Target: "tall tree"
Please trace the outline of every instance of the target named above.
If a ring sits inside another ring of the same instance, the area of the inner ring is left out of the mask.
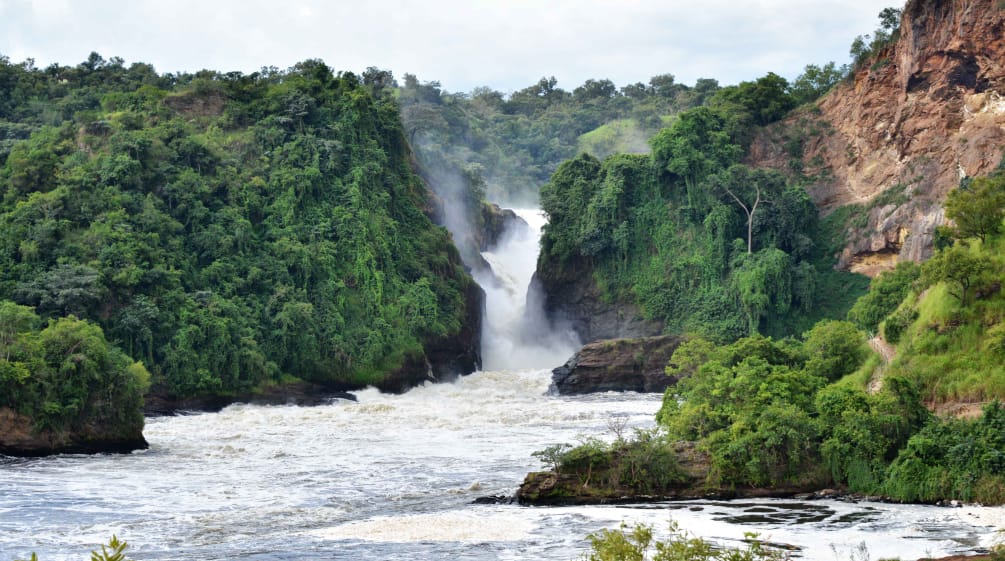
[[[1002,228],[1002,221],[1005,216],[1005,173],[998,173],[994,175],[975,178],[949,193],[945,202],[946,216],[955,222],[954,236],[962,239],[976,237],[985,242],[988,236],[1000,232]]]

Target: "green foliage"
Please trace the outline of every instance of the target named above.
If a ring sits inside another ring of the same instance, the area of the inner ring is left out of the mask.
[[[813,396],[827,381],[807,367],[806,346],[789,341],[775,341],[758,336],[742,339],[730,345],[714,347],[699,341],[690,341],[678,348],[670,364],[689,367],[701,362],[693,374],[668,389],[657,417],[658,424],[666,428],[671,439],[697,441],[709,453],[712,463],[712,483],[720,485],[774,485],[814,476],[813,466],[818,462],[817,442],[820,428],[813,416]],[[815,333],[813,349],[819,349],[826,335]]]
[[[867,394],[863,390],[837,385],[830,386],[817,393],[816,404],[824,429],[820,452],[835,481],[846,483],[853,491],[878,494],[884,481],[886,468],[912,434],[921,428],[930,417],[922,405],[915,387],[903,379],[889,377],[884,380],[884,388],[878,394]]]
[[[855,371],[865,359],[868,353],[862,333],[850,322],[826,320],[817,324],[804,335],[805,342],[803,348],[807,358],[805,370],[812,375],[822,377],[831,382],[838,380]]]
[[[582,488],[597,487],[607,489],[629,489],[634,493],[659,493],[682,481],[683,477],[671,444],[660,430],[637,430],[627,439],[619,432],[611,443],[595,438],[587,438],[575,446],[564,444],[554,445],[531,455],[537,457],[550,469],[556,473],[576,476]]]
[[[954,236],[961,239],[976,237],[983,242],[991,235],[999,233],[1002,228],[1002,221],[1005,216],[1005,173],[1000,172],[990,176],[974,178],[965,185],[950,192],[945,201],[946,217],[955,222]]]
[[[913,307],[902,307],[885,319],[881,325],[883,337],[888,343],[895,344],[899,343],[904,333],[919,317],[919,313]]]
[[[91,555],[91,561],[128,561],[124,553],[128,546],[126,542],[118,540],[116,536],[113,535],[108,544],[101,546],[101,552],[93,551]]]
[[[743,120],[749,119],[756,125],[763,126],[779,120],[798,104],[797,99],[791,95],[788,81],[784,78],[770,72],[768,74],[752,82],[743,82],[738,85],[726,87],[717,92],[710,101],[711,107],[722,106],[732,106],[732,110],[735,114],[733,118]]]
[[[789,92],[797,105],[808,103],[816,100],[826,93],[835,85],[841,81],[849,72],[847,65],[838,66],[832,61],[822,66],[811,64],[807,65],[804,70],[791,85]]]
[[[895,44],[900,35],[900,21],[903,10],[889,7],[882,10],[878,15],[880,26],[872,34],[860,35],[856,37],[851,46],[850,51],[853,66],[856,71],[864,66],[867,62],[875,58],[882,51],[889,46]]]
[[[881,274],[870,282],[869,291],[860,298],[848,312],[848,319],[863,329],[873,332],[877,330],[880,322],[896,309],[910,290],[912,285],[921,275],[921,268],[914,262],[907,261],[899,263],[895,269]]]
[[[99,327],[71,316],[50,320],[46,327],[39,330],[40,319],[29,308],[0,301],[0,407],[10,407],[34,420],[37,428],[57,431],[77,429],[92,424],[106,424],[117,427],[127,436],[143,426],[142,397],[150,385],[150,376],[142,363],[135,363],[118,349],[110,345]]]
[[[973,421],[959,420],[933,421],[909,440],[890,467],[884,491],[894,497],[902,500],[928,502],[950,498],[992,504],[1001,504],[1005,499],[1005,410],[998,401],[988,405],[979,419]]]
[[[605,158],[610,155],[618,153],[647,153],[649,149],[646,133],[642,129],[637,121],[633,119],[620,119],[606,123],[595,129],[579,136],[577,143],[578,151],[589,153],[599,158]]]
[[[663,129],[650,140],[654,163],[658,169],[663,170],[686,185],[688,206],[693,208],[698,202],[694,193],[697,183],[703,180],[709,175],[738,161],[742,151],[741,146],[735,143],[726,127],[727,121],[721,114],[706,107],[700,107],[680,114],[670,127]]]
[[[466,316],[466,295],[472,284],[446,231],[433,225],[423,210],[432,208],[423,182],[414,172],[405,133],[420,134],[401,125],[397,101],[387,91],[394,79],[375,70],[361,79],[350,73],[335,73],[319,60],[304,61],[286,71],[159,76],[147,65],[105,61],[96,55],[81,67],[41,70],[0,59],[0,84],[13,94],[0,102],[0,122],[22,123],[33,131],[27,139],[20,128],[11,133],[19,138],[0,162],[0,298],[32,306],[44,320],[74,315],[99,325],[113,344],[144,360],[155,381],[177,396],[241,393],[290,376],[340,387],[374,383],[430,345],[457,334]],[[468,191],[479,200],[480,177],[472,167]]]
[[[662,127],[667,117],[702,104],[719,87],[715,80],[700,79],[693,87],[676,83],[672,74],[653,76],[648,84],[637,83],[618,88],[608,79],[590,79],[570,92],[560,87],[554,77],[540,79],[537,83],[508,95],[487,88],[477,88],[468,94],[446,92],[435,82],[420,82],[415,76],[407,75],[397,93],[405,127],[422,168],[464,169],[469,164],[482,165],[489,199],[507,204],[526,205],[536,202],[538,187],[547,181],[561,163],[584,151],[602,158],[617,152],[640,153],[648,151],[646,140]],[[385,84],[390,73],[383,71]]]
[[[754,533],[745,533],[747,545],[743,548],[722,548],[700,538],[694,537],[681,530],[676,522],[671,521],[668,538],[661,540],[655,539],[652,528],[641,524],[629,529],[623,524],[616,530],[605,529],[587,536],[591,548],[590,552],[583,557],[584,561],[775,561],[787,558],[785,552],[766,547]]]
[[[636,303],[648,317],[663,321],[669,332],[695,332],[723,342],[772,328],[791,334],[801,324],[793,319],[816,313],[817,281],[828,274],[807,260],[815,256],[815,244],[807,232],[813,232],[818,217],[804,189],[787,183],[781,174],[734,164],[741,146],[733,141],[730,116],[704,107],[684,112],[652,139],[653,155],[615,155],[601,161],[585,153],[562,164],[541,191],[541,205],[550,218],[542,237],[541,274],[559,277],[583,269],[591,270],[595,281],[609,298]],[[743,238],[746,247],[737,246],[736,238]]]
[[[988,256],[977,254],[960,245],[956,245],[940,251],[922,265],[920,283],[925,287],[942,282],[947,283],[949,293],[965,304],[969,303],[970,289],[982,281],[986,275],[992,272],[994,265]]]

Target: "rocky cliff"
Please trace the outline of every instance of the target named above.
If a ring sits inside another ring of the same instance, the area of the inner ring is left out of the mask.
[[[904,8],[899,40],[872,59],[808,110],[799,111],[780,124],[763,131],[753,144],[748,159],[750,164],[787,169],[792,166],[792,146],[802,144],[801,168],[818,179],[807,190],[824,214],[845,205],[860,204],[867,210],[867,222],[849,231],[849,242],[840,257],[840,266],[871,275],[892,267],[900,260],[921,260],[930,255],[935,228],[945,221],[942,200],[964,178],[986,174],[1001,162],[1005,138],[1005,9],[998,0],[910,0]]]
[[[662,334],[662,323],[644,318],[640,309],[630,303],[614,301],[604,298],[592,275],[592,267],[583,260],[572,260],[560,267],[542,267],[540,261],[532,282],[534,289],[528,293],[528,303],[530,307],[541,305],[549,317],[556,321],[569,323],[581,340],[587,342],[609,339],[647,337]],[[536,298],[542,298],[543,302],[536,302]]]
[[[665,368],[672,354],[684,339],[676,336],[660,336],[635,339],[622,339],[598,341],[585,345],[564,365],[553,370],[553,388],[557,393],[566,395],[613,391],[661,392],[678,380],[665,374]]]

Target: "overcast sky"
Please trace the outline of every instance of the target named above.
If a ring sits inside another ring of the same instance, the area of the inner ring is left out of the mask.
[[[76,65],[95,50],[107,59],[117,55],[128,62],[149,62],[161,73],[204,69],[251,72],[266,66],[286,68],[303,59],[320,58],[336,70],[362,71],[369,65],[418,76],[421,81],[438,80],[448,92],[466,92],[481,85],[509,93],[535,83],[543,76],[556,76],[560,87],[571,90],[589,78],[609,78],[619,86],[672,72],[680,83],[693,84],[698,77],[716,78],[724,85],[760,77],[771,70],[792,80],[808,63],[848,62],[848,47],[855,36],[875,30],[881,8],[902,3],[892,0],[708,0],[693,2],[673,0],[345,0],[0,0],[0,52],[16,63],[32,57],[41,68],[54,62]]]

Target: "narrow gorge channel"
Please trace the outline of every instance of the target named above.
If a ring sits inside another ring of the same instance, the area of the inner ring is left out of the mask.
[[[528,508],[510,504],[472,504],[478,497],[512,494],[526,472],[540,468],[531,452],[588,435],[606,435],[611,417],[626,417],[630,427],[651,427],[661,395],[613,394],[561,397],[548,395],[550,368],[566,360],[577,342],[562,330],[541,329],[543,321],[526,321],[523,308],[536,257],[541,214],[520,211],[530,227],[508,234],[487,259],[496,279],[481,279],[488,296],[483,352],[485,369],[449,384],[428,384],[401,395],[384,395],[372,389],[356,392],[357,402],[340,400],[318,407],[233,405],[223,411],[149,419],[145,433],[151,449],[127,455],[61,456],[37,459],[4,459],[0,469],[0,561],[28,557],[33,550],[42,561],[74,561],[114,534],[130,543],[130,557],[140,560],[333,559],[358,560],[574,560],[585,551],[584,535],[625,522],[643,522],[664,530],[671,517],[691,533],[733,545],[751,530],[773,541],[799,545],[798,558],[832,561],[858,559],[863,546],[871,558],[892,557],[907,559],[971,552],[991,544],[1002,508],[944,508],[830,501],[801,502],[777,500],[592,507]]]

